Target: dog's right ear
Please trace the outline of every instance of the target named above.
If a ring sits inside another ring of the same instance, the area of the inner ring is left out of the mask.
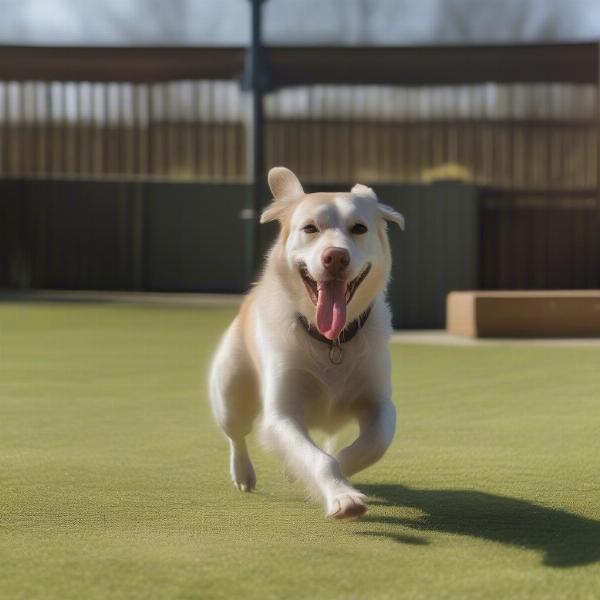
[[[271,168],[268,175],[268,183],[274,198],[273,202],[264,210],[261,216],[260,223],[266,223],[278,219],[287,208],[290,202],[305,194],[300,182],[294,173],[285,167],[280,166]]]
[[[304,191],[296,175],[290,170],[282,166],[271,168],[268,174],[268,183],[275,200],[280,200],[284,201],[293,200],[300,196],[304,195]]]

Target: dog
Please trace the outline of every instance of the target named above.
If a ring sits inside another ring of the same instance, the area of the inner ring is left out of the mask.
[[[366,497],[350,484],[348,478],[379,460],[392,442],[397,417],[391,397],[391,366],[388,347],[392,317],[385,296],[391,268],[391,255],[386,223],[392,222],[404,228],[403,216],[379,201],[371,188],[357,183],[349,193],[305,193],[296,175],[283,166],[270,169],[267,179],[274,199],[261,215],[261,223],[279,220],[280,232],[268,254],[262,276],[243,301],[238,315],[227,329],[213,358],[209,378],[210,397],[215,420],[229,439],[231,479],[239,491],[250,492],[255,488],[256,478],[245,440],[260,415],[262,439],[282,457],[289,480],[299,480],[324,501],[327,516],[337,519],[357,518],[367,511]],[[309,435],[314,428],[332,435],[351,421],[357,421],[359,430],[357,439],[334,456],[318,447]]]

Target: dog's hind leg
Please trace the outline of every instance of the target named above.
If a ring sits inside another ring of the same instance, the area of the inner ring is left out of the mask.
[[[259,406],[255,376],[251,367],[250,361],[238,335],[238,324],[234,320],[215,356],[210,373],[210,396],[215,420],[230,440],[230,472],[233,483],[240,491],[249,492],[256,487],[256,475],[247,449],[246,436],[251,432],[254,421],[259,411]]]
[[[237,489],[243,492],[249,492],[253,491],[256,485],[256,477],[254,469],[247,450],[245,437],[239,438],[230,438],[230,472],[232,480]]]
[[[337,458],[344,476],[348,477],[372,465],[382,457],[391,443],[395,432],[396,420],[396,413],[394,405],[389,399],[382,403],[376,404],[359,418],[359,424],[360,432],[357,438],[353,443],[341,450]]]

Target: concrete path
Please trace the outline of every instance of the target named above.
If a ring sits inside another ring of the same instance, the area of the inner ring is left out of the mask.
[[[235,307],[241,303],[243,295],[237,294],[170,293],[140,292],[41,290],[39,291],[0,291],[0,302],[84,302],[129,303],[186,306],[213,306],[218,305]],[[527,346],[554,346],[558,347],[581,346],[600,347],[600,338],[527,339],[513,338],[475,339],[447,334],[444,330],[403,330],[394,332],[391,343],[410,344],[456,346],[472,346],[513,344]]]
[[[402,330],[394,332],[392,339],[392,343],[431,345],[460,346],[482,346],[497,345],[546,346],[564,347],[575,346],[591,346],[600,347],[600,338],[477,338],[477,339],[447,334],[445,330],[424,330],[420,331]]]

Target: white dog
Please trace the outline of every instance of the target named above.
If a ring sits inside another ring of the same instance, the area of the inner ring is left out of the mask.
[[[365,496],[350,485],[348,477],[378,461],[391,443],[395,429],[395,409],[391,399],[391,380],[388,341],[391,330],[390,312],[385,297],[391,263],[386,221],[391,221],[403,228],[403,217],[388,206],[379,203],[372,189],[359,184],[348,193],[305,193],[295,174],[283,167],[272,168],[267,179],[275,200],[262,214],[261,222],[280,221],[280,235],[269,252],[262,277],[243,302],[240,312],[225,333],[213,361],[210,376],[210,395],[216,421],[230,439],[231,477],[238,490],[250,492],[257,482],[245,441],[257,416],[261,414],[263,438],[283,457],[290,480],[298,478],[325,500],[327,515],[339,519],[357,517],[366,511]],[[359,437],[335,457],[318,448],[308,433],[312,427],[332,434],[353,419],[359,423]]]

